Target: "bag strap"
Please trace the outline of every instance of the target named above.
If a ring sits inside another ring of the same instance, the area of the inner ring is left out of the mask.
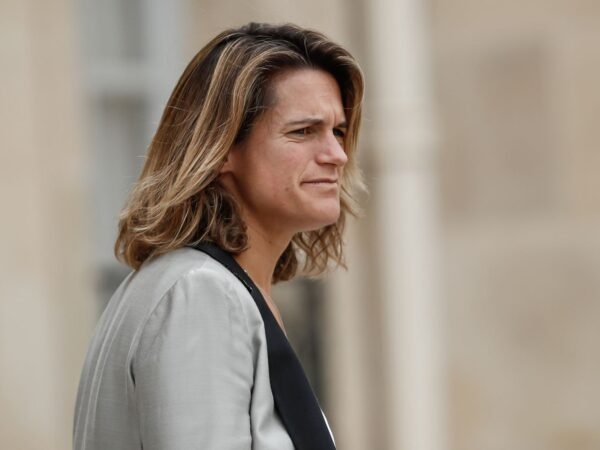
[[[270,382],[276,408],[289,435],[297,450],[335,450],[335,445],[318,402],[308,381],[300,362],[258,288],[248,275],[235,260],[231,254],[212,243],[200,243],[193,247],[207,254],[219,262],[239,279],[250,293],[258,308],[264,322],[267,344]]]

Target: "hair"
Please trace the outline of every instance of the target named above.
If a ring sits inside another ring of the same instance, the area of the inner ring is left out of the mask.
[[[278,260],[273,277],[273,282],[291,279],[300,271],[308,275],[318,275],[324,272],[332,262],[345,267],[342,249],[342,234],[347,214],[358,215],[358,206],[355,196],[364,186],[355,158],[364,86],[361,70],[349,52],[320,33],[291,24],[277,25],[251,23],[242,27],[227,30],[218,35],[196,54],[184,71],[169,99],[151,144],[141,174],[130,195],[120,216],[115,251],[117,258],[136,270],[148,259],[177,248],[204,242],[212,242],[228,252],[237,254],[248,248],[246,229],[235,200],[219,183],[218,176],[232,146],[245,140],[256,120],[270,104],[272,78],[285,69],[310,68],[322,70],[331,74],[339,85],[348,126],[344,144],[348,159],[341,178],[340,215],[336,223],[317,230],[297,233]]]

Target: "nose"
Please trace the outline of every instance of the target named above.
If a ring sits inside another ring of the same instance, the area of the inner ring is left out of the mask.
[[[348,162],[348,157],[340,140],[333,133],[324,140],[320,149],[317,155],[317,161],[321,164],[330,164],[338,167],[342,167]]]

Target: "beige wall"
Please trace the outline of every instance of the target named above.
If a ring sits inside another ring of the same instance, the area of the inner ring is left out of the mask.
[[[599,340],[600,244],[598,233],[600,206],[600,129],[596,123],[600,108],[600,5],[596,2],[571,1],[551,2],[533,1],[489,4],[480,2],[435,0],[432,4],[437,90],[443,133],[440,172],[442,186],[447,330],[450,444],[455,449],[591,449],[600,447],[599,361],[596,348]]]
[[[92,321],[91,279],[87,253],[86,212],[84,199],[86,191],[85,154],[82,148],[78,64],[75,58],[76,35],[73,3],[57,1],[51,3],[16,0],[4,0],[0,7],[0,38],[2,103],[0,117],[2,132],[0,175],[2,255],[0,259],[0,449],[64,449],[70,447],[73,407],[77,380]]]

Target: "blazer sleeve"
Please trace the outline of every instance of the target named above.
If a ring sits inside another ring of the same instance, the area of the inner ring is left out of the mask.
[[[142,444],[145,450],[215,449],[228,450],[250,450],[252,446],[250,411],[254,367],[254,359],[250,335],[241,303],[235,296],[231,281],[218,271],[201,268],[186,274],[167,292],[153,312],[145,325],[131,369],[135,385],[135,394]]]

